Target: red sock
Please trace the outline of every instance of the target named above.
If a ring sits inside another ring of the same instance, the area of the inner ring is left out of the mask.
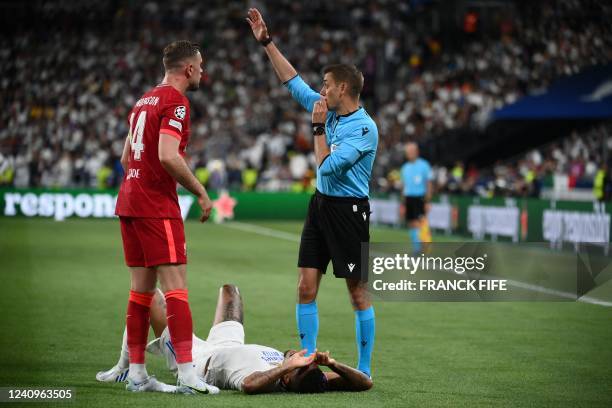
[[[145,360],[145,349],[148,336],[150,317],[150,307],[153,297],[153,293],[142,293],[130,291],[127,313],[126,323],[127,329],[127,341],[129,353],[129,362],[133,364],[144,364]]]
[[[176,356],[176,360],[178,364],[192,362],[192,338],[193,332],[192,317],[188,301],[188,293],[186,289],[177,289],[165,292],[165,297],[167,305],[167,318],[170,335]]]

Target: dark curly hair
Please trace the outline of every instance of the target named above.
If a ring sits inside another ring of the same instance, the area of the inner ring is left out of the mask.
[[[327,387],[327,378],[318,366],[312,364],[310,365],[299,369],[292,381],[291,386],[291,390],[297,393],[322,393],[326,391]]]

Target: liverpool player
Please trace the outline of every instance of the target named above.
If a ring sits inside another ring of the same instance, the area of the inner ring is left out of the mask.
[[[126,319],[129,360],[128,391],[171,391],[173,387],[163,384],[148,375],[145,366],[145,348],[148,335],[151,304],[158,278],[164,291],[167,308],[168,329],[173,343],[178,367],[177,392],[189,394],[218,392],[218,388],[209,386],[197,376],[192,360],[192,319],[186,286],[186,248],[183,224],[176,190],[178,182],[196,196],[202,211],[201,222],[206,221],[213,206],[205,189],[190,171],[183,157],[190,134],[189,125],[190,117],[189,102],[185,95],[187,91],[198,89],[202,72],[202,57],[197,45],[187,41],[176,41],[166,46],[162,55],[165,74],[163,82],[146,93],[137,101],[129,115],[129,131],[121,161],[126,173],[118,195],[116,214],[119,216],[126,263],[131,273],[131,286]]]

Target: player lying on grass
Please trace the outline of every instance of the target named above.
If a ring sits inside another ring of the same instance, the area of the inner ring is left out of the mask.
[[[316,352],[306,357],[306,350],[289,350],[283,353],[271,347],[244,343],[243,304],[238,288],[233,285],[224,285],[220,291],[212,327],[206,340],[193,336],[193,360],[198,374],[209,384],[223,389],[238,390],[248,394],[254,394],[279,391],[287,391],[299,393],[316,393],[328,391],[364,391],[370,389],[373,383],[368,377],[359,371],[337,361],[331,357],[329,352]],[[177,371],[176,359],[167,326],[164,297],[159,291],[155,294],[151,309],[151,326],[157,338],[147,345],[147,351],[165,357],[168,367],[175,375]],[[107,371],[98,373],[96,377],[99,382],[121,382],[127,377],[129,352],[124,337],[120,358],[116,366]],[[327,366],[332,372],[323,372],[318,366]]]

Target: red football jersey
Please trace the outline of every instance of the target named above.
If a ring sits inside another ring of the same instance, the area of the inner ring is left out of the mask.
[[[158,154],[158,147],[160,132],[173,136],[180,140],[179,152],[183,156],[189,139],[190,112],[188,99],[172,86],[163,84],[154,88],[142,96],[135,104],[128,117],[131,148],[128,167],[119,192],[115,215],[130,217],[163,218],[181,218],[176,182],[161,165]]]

